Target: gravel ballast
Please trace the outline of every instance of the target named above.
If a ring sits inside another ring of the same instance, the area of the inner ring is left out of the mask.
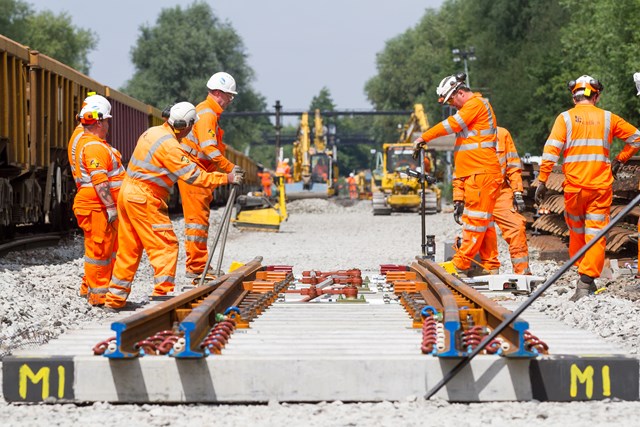
[[[295,404],[273,401],[263,405],[117,405],[102,403],[87,405],[16,405],[0,401],[0,424],[5,425],[85,425],[99,423],[139,425],[189,425],[215,422],[270,425],[295,425],[364,426],[420,425],[438,420],[452,422],[460,426],[491,425],[520,426],[538,425],[553,426],[581,425],[588,422],[602,426],[639,425],[640,403],[611,401],[564,403],[544,402],[495,402],[476,404],[457,404],[438,400],[426,401],[420,396],[408,396],[404,401],[368,403],[322,402],[315,404]],[[293,265],[295,276],[308,269],[326,270],[358,268],[366,274],[377,273],[380,264],[409,264],[420,252],[420,216],[412,213],[372,216],[370,201],[357,202],[309,199],[288,203],[290,219],[281,225],[280,233],[243,232],[230,227],[222,268],[227,270],[232,261],[246,262],[257,256],[263,256],[263,265],[276,264]],[[0,259],[0,357],[16,349],[36,345],[85,324],[107,319],[114,315],[93,307],[77,295],[83,268],[83,243],[81,235],[64,240],[58,247],[9,253]],[[628,349],[630,354],[637,354],[640,346],[637,329],[640,319],[639,289],[636,279],[625,277],[609,282],[603,280],[599,285],[608,288],[602,294],[585,298],[576,303],[570,302],[576,274],[573,270],[550,289],[532,306],[568,324],[593,331],[605,340]],[[444,242],[453,240],[460,229],[449,212],[428,216],[427,231],[437,236],[438,261],[443,255]],[[153,272],[145,256],[136,275],[130,301],[145,304],[152,289]],[[177,284],[178,288],[190,282],[184,276],[184,220],[175,216],[173,224],[180,243]],[[533,260],[532,265],[533,274],[549,277],[559,266],[553,262]],[[505,272],[511,272],[506,245],[501,241],[500,258]],[[210,240],[214,235],[223,210],[214,210],[211,216]]]

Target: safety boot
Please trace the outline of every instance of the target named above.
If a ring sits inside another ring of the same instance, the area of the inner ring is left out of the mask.
[[[460,278],[468,278],[471,270],[471,267],[470,269],[462,270],[455,266],[455,264],[454,263],[453,267],[455,271],[454,275],[455,274]]]
[[[581,275],[580,279],[577,281],[577,285],[576,290],[574,294],[569,300],[575,302],[584,297],[590,294],[593,294],[597,289],[594,279],[590,277],[585,275]]]

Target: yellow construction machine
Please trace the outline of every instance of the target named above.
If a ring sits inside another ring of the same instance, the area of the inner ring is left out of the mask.
[[[327,150],[326,137],[326,129],[323,125],[319,110],[315,110],[315,114],[313,147],[311,141],[308,113],[303,113],[301,119],[298,138],[293,147],[293,166],[292,181],[285,184],[287,200],[293,200],[307,198],[327,198],[335,195],[335,189],[338,176],[338,170],[336,160],[337,155],[335,147]]]
[[[419,211],[421,203],[422,192],[419,180],[406,174],[408,168],[414,170],[418,168],[423,169],[426,165],[428,174],[430,168],[435,167],[434,151],[427,150],[425,165],[420,165],[418,160],[412,158],[413,153],[412,140],[430,127],[422,104],[416,104],[410,119],[404,127],[398,142],[383,144],[382,151],[377,153],[376,162],[376,167],[372,174],[372,203],[374,215],[389,215],[394,211]],[[425,190],[425,213],[435,213],[441,211],[441,193],[438,187],[431,185]]]
[[[275,232],[279,231],[280,224],[288,218],[286,207],[286,197],[285,192],[284,177],[280,176],[276,176],[276,181],[278,192],[278,203],[274,204],[264,195],[245,195],[239,196],[236,200],[236,217],[232,222],[236,228],[241,230],[258,231],[271,231]]]

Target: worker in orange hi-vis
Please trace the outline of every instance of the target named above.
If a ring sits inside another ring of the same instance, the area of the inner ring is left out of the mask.
[[[266,197],[271,197],[272,195],[272,187],[273,181],[271,173],[266,169],[265,168],[262,172],[258,172],[258,177],[260,178],[262,187],[263,193]]]
[[[85,103],[79,115],[83,129],[76,142],[73,138],[74,145],[72,150],[73,168],[73,175],[76,181],[77,191],[74,201],[73,208],[79,227],[83,230],[85,239],[84,278],[88,302],[92,305],[104,305],[112,270],[113,255],[117,250],[118,215],[115,202],[125,173],[119,152],[105,141],[109,128],[109,120],[111,116],[111,104],[103,97],[95,95]]]
[[[473,93],[466,84],[466,76],[463,72],[443,78],[436,90],[440,103],[453,105],[458,112],[430,128],[414,141],[414,157],[417,158],[428,142],[435,138],[455,133],[456,137],[454,152],[455,177],[454,182],[454,219],[463,226],[462,242],[453,259],[453,263],[459,275],[463,276],[470,272],[472,258],[478,253],[485,269],[493,273],[497,272],[499,268],[497,257],[497,239],[492,214],[503,180],[500,165],[496,154],[497,138],[497,124],[494,112],[489,102],[479,93]]]
[[[118,211],[120,219],[119,238],[119,247],[106,300],[105,307],[115,309],[124,307],[144,249],[154,270],[154,287],[153,296],[162,296],[173,291],[178,257],[178,242],[169,217],[167,204],[171,189],[177,180],[183,180],[193,185],[208,189],[209,194],[218,186],[229,183],[241,185],[243,174],[234,170],[229,173],[207,172],[190,159],[178,141],[189,133],[197,119],[196,108],[188,102],[180,102],[171,107],[169,119],[162,125],[150,128],[141,135],[132,155],[118,200]]]
[[[509,246],[510,256],[514,274],[530,274],[527,239],[526,234],[526,220],[520,213],[525,211],[525,204],[522,194],[523,190],[522,175],[522,165],[513,140],[509,131],[502,127],[498,127],[498,139],[497,154],[502,170],[504,181],[494,208],[493,215],[494,221],[500,229],[503,237]]]
[[[359,198],[358,197],[358,191],[355,178],[354,173],[350,173],[350,174],[346,179],[348,186],[349,195],[351,200]]]
[[[182,139],[181,144],[192,160],[209,172],[217,171],[222,173],[241,172],[240,167],[235,165],[225,157],[226,147],[223,141],[224,130],[218,125],[220,116],[233,100],[237,93],[235,79],[226,72],[217,72],[211,76],[207,83],[208,93],[207,98],[195,107],[199,118],[191,132]],[[191,278],[199,277],[203,272],[208,258],[208,238],[210,207],[213,195],[209,188],[192,185],[185,181],[179,180],[178,185],[181,196],[185,225],[186,277]]]
[[[569,253],[571,257],[578,251],[609,223],[613,179],[623,164],[640,149],[640,133],[638,129],[613,113],[596,107],[603,90],[601,82],[588,75],[584,75],[569,82],[569,86],[575,106],[557,117],[545,145],[538,177],[539,183],[535,195],[536,202],[542,205],[546,194],[546,182],[561,153],[564,157],[563,170],[565,177],[564,187],[565,217],[570,233]],[[579,277],[576,292],[570,299],[575,301],[597,290],[594,279],[600,277],[604,265],[606,242],[603,238],[586,252],[578,262]],[[627,143],[611,165],[609,157],[610,145],[615,136],[623,140]]]

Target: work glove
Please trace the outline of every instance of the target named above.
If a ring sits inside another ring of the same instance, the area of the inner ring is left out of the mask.
[[[611,165],[612,174],[614,179],[618,179],[618,173],[624,164],[620,161],[618,159],[614,159]]]
[[[462,201],[454,201],[454,207],[453,214],[455,222],[459,224],[459,225],[463,225],[462,221],[460,219],[463,213],[464,209],[464,202]]]
[[[534,195],[535,200],[538,205],[542,204],[545,198],[547,189],[545,183],[543,182],[539,182],[538,186],[535,192],[535,197]]]
[[[108,219],[108,223],[113,223],[118,217],[117,209],[114,204],[110,206],[106,207],[106,210]]]
[[[227,173],[228,183],[238,185],[242,184],[242,183],[244,179],[244,173],[242,172],[235,171],[235,167],[228,175]]]
[[[525,203],[521,192],[517,191],[519,192],[514,192],[513,202],[513,206],[516,211],[519,212],[524,212],[525,208]]]
[[[637,91],[638,91],[637,95],[640,96],[640,72],[636,72],[633,76]]]
[[[422,138],[418,138],[413,141],[413,152],[412,157],[417,160],[419,158],[420,154],[420,150],[426,145],[424,140]]]
[[[242,169],[239,165],[235,165],[232,170],[232,172],[244,174],[245,173],[244,169]]]

